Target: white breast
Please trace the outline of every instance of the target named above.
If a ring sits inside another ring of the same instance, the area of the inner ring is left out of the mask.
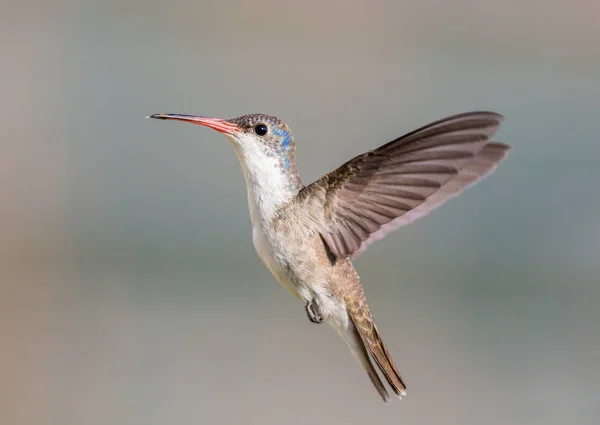
[[[247,185],[249,210],[253,229],[253,242],[258,254],[267,267],[280,282],[285,287],[293,293],[296,293],[289,279],[285,266],[285,256],[283,235],[272,235],[270,225],[279,208],[291,200],[296,193],[290,188],[288,177],[282,169],[278,158],[267,154],[265,147],[252,142],[234,145],[242,166]]]

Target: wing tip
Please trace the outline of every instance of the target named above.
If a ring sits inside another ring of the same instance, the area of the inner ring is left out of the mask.
[[[478,114],[493,117],[500,122],[504,120],[505,118],[503,115],[494,111],[486,110],[475,110],[477,111],[472,111],[471,114]]]
[[[492,119],[497,122],[498,125],[504,121],[505,117],[501,114],[494,111],[486,110],[473,110],[475,111],[465,112],[448,116],[432,123],[432,124],[436,124],[444,122],[463,118],[474,117]]]
[[[494,141],[495,142],[490,142],[487,144],[486,145],[487,148],[492,148],[505,151],[510,151],[513,149],[512,146],[502,142],[498,142]]]
[[[479,154],[483,156],[487,155],[492,157],[496,165],[506,158],[513,149],[510,145],[500,142],[488,142]]]

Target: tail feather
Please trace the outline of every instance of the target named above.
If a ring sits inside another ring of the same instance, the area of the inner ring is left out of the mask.
[[[406,395],[406,386],[399,373],[378,332],[369,309],[364,291],[358,277],[349,260],[347,261],[342,285],[333,286],[345,303],[345,317],[333,321],[346,341],[351,340],[348,344],[359,362],[367,372],[376,388],[385,402],[389,398],[378,375],[369,356],[371,356],[396,395],[400,397]]]
[[[390,385],[396,394],[401,398],[406,395],[406,386],[391,356],[387,350],[378,332],[377,327],[373,323],[373,339],[368,341],[368,347],[371,354]]]
[[[391,356],[387,350],[379,333],[376,326],[372,320],[367,308],[367,314],[368,318],[359,319],[361,323],[356,326],[368,350],[372,357],[396,395],[400,398],[406,395],[406,386]],[[349,313],[353,322],[356,320],[356,314]]]
[[[357,361],[367,373],[373,385],[385,403],[389,403],[390,397],[370,358],[367,350],[358,330],[352,321],[349,321],[347,327],[338,326],[338,331],[350,349],[350,350]]]

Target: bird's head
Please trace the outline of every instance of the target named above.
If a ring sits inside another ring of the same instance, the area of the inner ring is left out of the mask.
[[[200,125],[211,128],[225,135],[235,147],[242,161],[247,164],[253,161],[262,161],[267,158],[273,160],[283,171],[294,167],[295,151],[295,144],[289,127],[281,120],[273,116],[262,114],[250,114],[227,120],[218,118],[177,114],[153,114],[150,118],[182,121]]]

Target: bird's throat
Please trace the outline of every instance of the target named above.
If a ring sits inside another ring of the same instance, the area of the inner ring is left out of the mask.
[[[263,149],[259,146],[246,146],[242,148],[238,146],[236,150],[246,181],[251,219],[254,225],[269,223],[275,216],[280,208],[292,200],[304,186],[295,168],[295,164],[287,162]]]

